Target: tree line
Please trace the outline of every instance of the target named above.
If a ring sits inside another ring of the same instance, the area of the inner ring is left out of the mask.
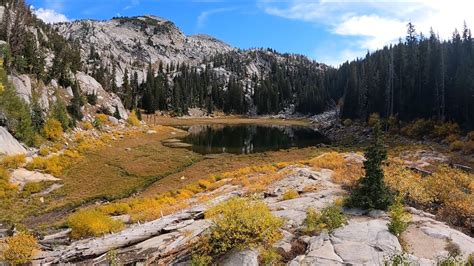
[[[465,128],[474,128],[474,48],[470,29],[465,24],[462,32],[454,31],[451,39],[443,41],[431,30],[428,37],[421,33],[417,33],[414,24],[408,23],[405,41],[400,39],[398,44],[387,46],[380,50],[367,54],[364,58],[344,63],[338,70],[330,70],[327,74],[335,81],[329,89],[336,94],[343,93],[341,115],[345,118],[352,118],[367,119],[371,113],[377,113],[386,118],[392,117],[404,121],[411,121],[420,118],[456,122]]]

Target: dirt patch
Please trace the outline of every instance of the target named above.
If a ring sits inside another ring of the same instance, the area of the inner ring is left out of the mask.
[[[434,259],[439,255],[440,251],[445,250],[446,244],[446,240],[438,238],[434,238],[426,234],[415,224],[411,224],[407,229],[401,236],[401,237],[406,245],[405,247],[407,252],[416,256],[419,258]]]

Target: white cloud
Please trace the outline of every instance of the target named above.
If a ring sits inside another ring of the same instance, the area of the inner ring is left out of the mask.
[[[38,9],[33,9],[33,13],[40,19],[47,23],[51,23],[64,22],[69,21],[69,20],[65,15],[55,11],[56,10],[50,9],[40,8]]]
[[[234,8],[216,8],[218,9],[214,9],[201,12],[199,16],[197,18],[197,28],[202,28],[205,24],[209,16],[219,13],[226,12],[234,10]]]
[[[460,29],[465,21],[471,29],[474,25],[474,17],[472,13],[474,6],[474,0],[414,0],[408,1],[402,0],[396,1],[378,0],[380,1],[370,0],[361,1],[353,0],[321,0],[317,2],[308,0],[293,0],[286,2],[266,0],[260,0],[259,4],[264,9],[266,13],[290,19],[305,21],[326,26],[328,32],[337,35],[354,37],[358,39],[350,51],[360,51],[360,57],[368,50],[372,51],[381,48],[385,45],[396,42],[406,35],[406,24],[411,21],[415,26],[418,32],[422,32],[427,36],[431,27],[444,39],[450,38],[455,28]],[[346,49],[346,55],[349,56],[353,53],[348,53]]]

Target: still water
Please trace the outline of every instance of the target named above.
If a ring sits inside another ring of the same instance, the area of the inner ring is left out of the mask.
[[[188,131],[189,135],[182,139],[182,142],[190,144],[189,149],[201,154],[231,153],[236,154],[245,154],[284,149],[295,147],[305,147],[328,142],[326,138],[321,134],[309,127],[299,126],[292,126],[250,125],[214,125],[199,125],[184,127],[179,127]]]

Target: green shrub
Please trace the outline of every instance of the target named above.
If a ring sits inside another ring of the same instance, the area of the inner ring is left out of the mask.
[[[109,233],[120,231],[124,226],[121,221],[115,220],[101,212],[96,210],[84,210],[73,214],[69,216],[67,220],[68,226],[72,229],[71,233],[71,237],[76,239],[86,237],[96,236],[100,236]]]
[[[241,250],[248,248],[254,248],[263,247],[268,249],[277,241],[281,238],[280,228],[283,224],[282,219],[274,216],[270,211],[266,204],[261,201],[244,198],[233,198],[210,209],[206,213],[206,218],[211,220],[213,224],[206,235],[201,238],[196,247],[194,257],[196,261],[207,261],[210,257],[215,258],[234,248]]]
[[[3,69],[3,65],[0,64],[0,84],[2,85],[2,89],[0,92],[0,109],[2,113],[6,118],[5,122],[6,126],[13,136],[26,144],[26,145],[31,146],[35,145],[35,128],[32,122],[30,109],[27,103],[20,98],[11,84],[8,80],[5,70]]]
[[[341,208],[337,206],[333,205],[325,208],[319,213],[312,208],[308,208],[304,222],[305,227],[305,231],[309,233],[318,233],[323,230],[327,230],[330,232],[337,228],[338,228],[345,224],[347,220],[343,213]]]
[[[410,215],[406,212],[404,207],[402,203],[402,199],[401,197],[397,197],[393,205],[390,206],[389,210],[390,218],[391,218],[390,222],[388,226],[390,232],[396,236],[400,236],[401,233],[405,231],[408,226],[410,219]]]

